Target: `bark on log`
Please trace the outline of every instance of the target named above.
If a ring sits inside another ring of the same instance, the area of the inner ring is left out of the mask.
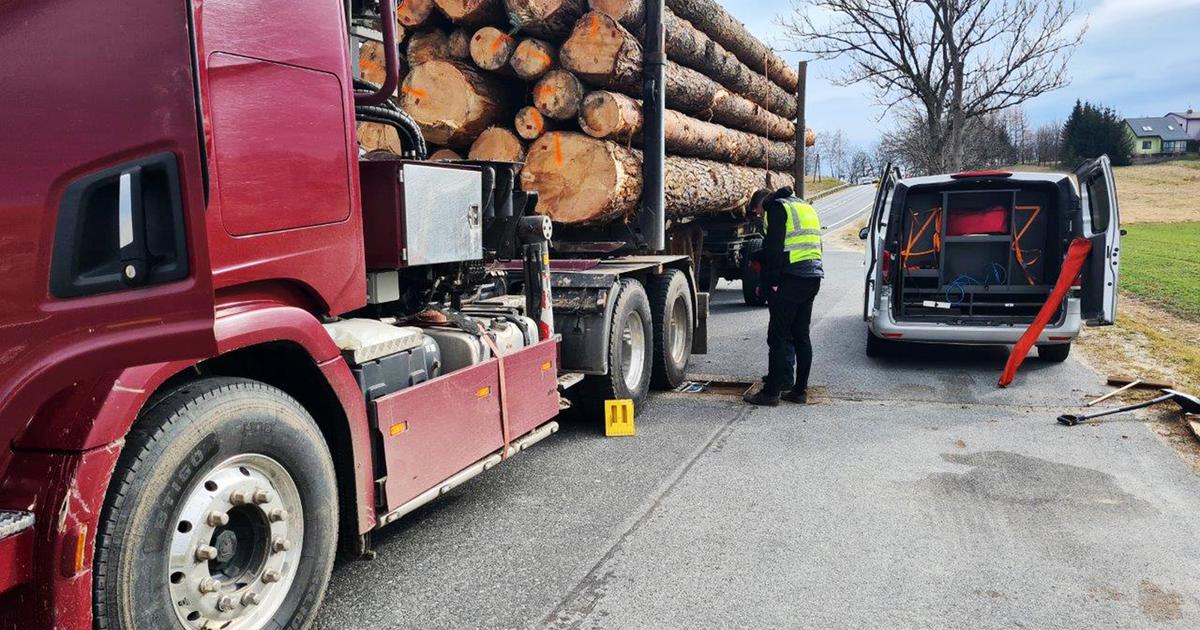
[[[514,38],[495,27],[487,26],[476,31],[470,41],[470,56],[476,65],[486,70],[495,71],[508,68],[508,63],[516,48],[516,42]]]
[[[501,23],[504,19],[504,5],[503,0],[434,0],[440,11],[454,23],[469,26],[479,26],[490,23]]]
[[[511,22],[521,30],[536,36],[552,39],[557,41],[566,37],[579,17],[586,9],[586,0],[503,0]]]
[[[536,81],[556,65],[558,53],[556,46],[542,40],[527,37],[519,42],[510,60],[510,64],[517,76],[526,81]]]
[[[579,133],[551,132],[531,144],[521,178],[522,190],[539,192],[538,211],[561,223],[600,223],[633,217],[639,205],[642,185],[640,152],[611,141],[599,140]],[[742,211],[755,190],[764,187],[768,171],[692,158],[667,156],[665,168],[665,207],[668,217],[679,217]],[[773,187],[792,183],[791,177],[783,173],[771,173]]]
[[[783,170],[792,169],[795,157],[795,146],[790,142],[778,142],[693,118],[673,110],[666,110],[664,118],[664,138],[667,151],[673,154],[702,158],[742,165]],[[579,121],[581,129],[592,137],[640,145],[643,120],[641,102],[622,94],[605,91],[593,91],[586,96],[581,106]]]
[[[642,51],[638,39],[607,14],[593,11],[581,18],[560,50],[560,61],[563,67],[576,73],[581,79],[598,86],[619,91],[634,96],[640,96],[642,85]],[[668,61],[665,68],[667,106],[690,115],[774,139],[785,140],[794,138],[795,128],[793,123],[726,89],[701,73]]]
[[[507,162],[523,162],[525,155],[525,148],[523,143],[513,131],[500,127],[491,127],[480,134],[470,148],[468,156],[470,160],[483,160]]]
[[[450,59],[461,60],[470,60],[470,45],[472,32],[465,28],[459,27],[452,30],[448,36],[448,51]]]
[[[751,69],[761,73],[792,95],[798,88],[798,76],[794,66],[774,53],[761,41],[751,34],[743,24],[731,15],[715,0],[665,0],[665,4],[677,16],[686,20],[734,55]]]
[[[573,119],[578,115],[580,106],[584,95],[584,87],[577,77],[568,71],[559,69],[550,71],[537,82],[533,89],[533,95],[534,107],[548,118],[561,121]]]
[[[442,30],[436,29],[427,29],[413,33],[408,39],[406,51],[407,63],[411,68],[433,60],[450,59],[448,38]]]
[[[462,156],[457,152],[451,149],[445,148],[441,148],[429,155],[429,159],[433,161],[446,161],[463,160]]]
[[[547,118],[533,106],[527,106],[520,109],[514,117],[514,128],[518,136],[528,141],[533,141],[548,131],[556,130],[559,126],[558,122]]]
[[[507,119],[511,114],[510,104],[516,98],[500,81],[463,62],[444,60],[434,60],[412,68],[401,86],[401,106],[420,126],[428,143],[455,148],[468,147],[475,138],[487,128]]]
[[[433,0],[401,0],[396,8],[396,14],[397,22],[401,25],[408,28],[416,27],[423,24],[427,21],[433,10],[434,4]]]

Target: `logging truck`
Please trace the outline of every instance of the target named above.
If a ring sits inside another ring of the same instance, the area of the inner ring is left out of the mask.
[[[665,59],[662,5],[611,7],[646,38],[641,86],[612,82],[613,93],[640,99],[638,149],[583,133],[578,119],[558,120],[585,88],[560,55],[538,69],[538,56],[608,14],[586,13],[580,0],[409,0],[400,4],[351,1],[22,0],[0,4],[0,58],[5,59],[0,223],[0,462],[0,628],[304,628],[316,615],[338,547],[353,557],[370,557],[372,533],[553,434],[565,390],[592,407],[599,398],[643,399],[649,386],[670,387],[684,378],[690,351],[705,349],[706,294],[696,289],[691,214],[736,208],[762,170],[679,149],[681,120],[664,107],[673,96],[693,115],[707,97],[715,118],[743,130],[784,116],[721,93],[710,78]],[[531,125],[543,127],[530,146],[489,130],[513,103],[493,99],[504,87],[481,66],[446,60],[504,52],[511,28],[476,35],[503,19],[517,20],[526,38],[511,47],[532,56],[521,71],[510,61],[497,72],[554,87],[532,101]],[[759,52],[721,13],[687,17],[745,55]],[[552,173],[580,160],[594,160],[566,182]],[[633,55],[625,27],[613,21],[613,33]],[[711,0],[669,0],[712,8]]]

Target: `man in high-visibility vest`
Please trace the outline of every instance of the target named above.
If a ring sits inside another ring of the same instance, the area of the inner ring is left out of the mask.
[[[768,197],[763,204],[766,238],[760,254],[763,287],[767,287],[770,319],[768,329],[769,369],[762,388],[743,397],[746,402],[757,405],[776,406],[782,400],[803,404],[807,402],[807,389],[812,359],[812,348],[809,329],[814,301],[823,278],[821,224],[815,209],[802,199],[795,197],[791,188],[783,188]]]

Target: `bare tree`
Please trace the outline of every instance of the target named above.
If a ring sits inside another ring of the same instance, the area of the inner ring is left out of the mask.
[[[1062,124],[1058,122],[1051,122],[1039,126],[1034,132],[1034,149],[1035,159],[1038,164],[1054,164],[1059,162],[1061,158],[1062,130]]]
[[[845,134],[839,129],[832,132],[818,134],[817,147],[817,152],[822,156],[821,160],[828,167],[830,176],[834,178],[840,178],[845,171],[847,156],[847,150]]]
[[[965,136],[969,121],[1011,107],[1068,84],[1067,64],[1087,27],[1071,28],[1079,0],[797,0],[793,13],[779,20],[795,50],[823,58],[845,57],[849,64],[837,81],[843,85],[865,83],[872,86],[885,111],[902,105],[902,127],[916,119],[924,126],[928,141],[922,161],[934,172],[961,169],[965,159]]]

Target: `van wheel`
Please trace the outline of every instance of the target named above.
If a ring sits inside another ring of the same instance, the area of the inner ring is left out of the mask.
[[[1037,347],[1040,359],[1050,362],[1057,363],[1063,362],[1068,358],[1071,348],[1071,343],[1061,344],[1039,345]]]
[[[689,286],[685,274],[677,269],[669,269],[659,275],[651,277],[648,285],[653,319],[653,365],[651,386],[659,390],[673,389],[685,380],[687,367],[690,359],[693,331],[692,325],[694,312]]]
[[[867,357],[878,358],[890,355],[895,349],[896,342],[878,337],[869,330],[867,331],[866,352]]]
[[[249,630],[306,626],[314,618],[328,583],[335,552],[338,504],[334,467],[327,447],[314,420],[299,403],[280,390],[258,382],[234,378],[206,378],[181,386],[148,409],[128,435],[106,498],[96,538],[94,592],[96,628],[126,630],[145,628],[236,628]]]
[[[620,282],[609,332],[608,351],[608,374],[587,377],[585,399],[597,413],[601,413],[603,400],[631,399],[637,409],[645,399],[650,386],[653,340],[653,321],[648,297],[641,283],[633,279],[625,279]]]
[[[743,255],[741,273],[744,304],[751,306],[763,306],[767,304],[766,290],[762,283],[761,272],[755,271],[752,262],[752,254],[760,251],[763,247],[762,239],[752,239],[747,241]]]

